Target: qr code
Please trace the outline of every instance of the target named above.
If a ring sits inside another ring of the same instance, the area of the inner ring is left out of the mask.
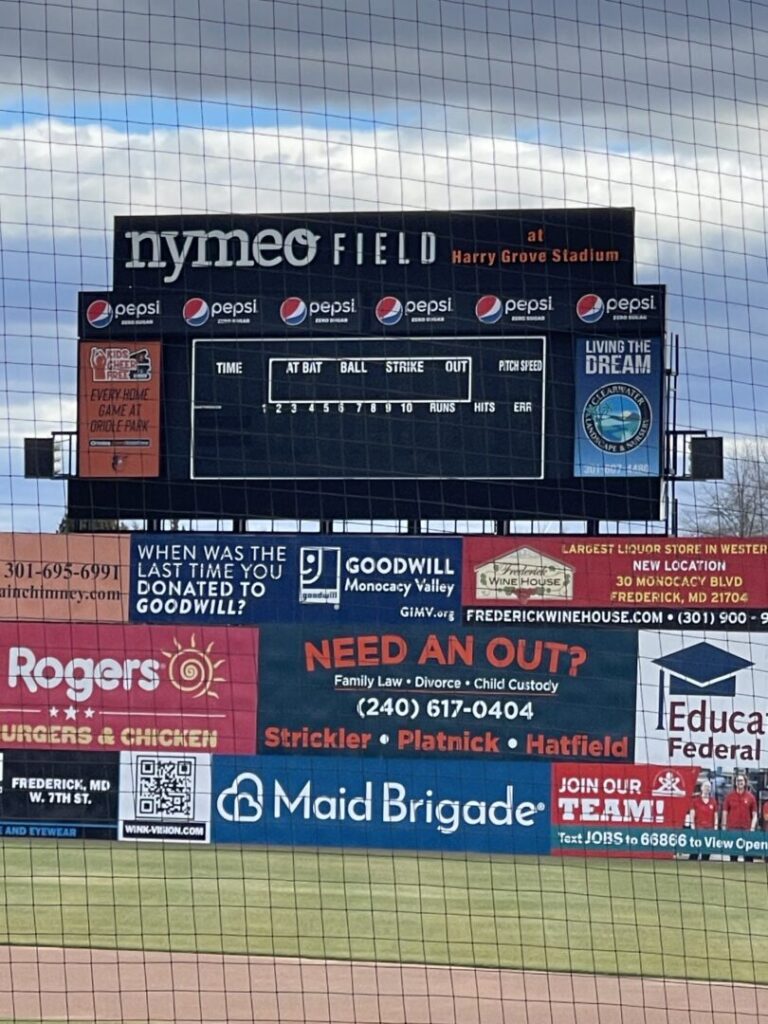
[[[154,756],[137,757],[136,788],[136,817],[159,818],[192,819],[194,814],[195,775],[195,761],[190,758],[165,758]]]

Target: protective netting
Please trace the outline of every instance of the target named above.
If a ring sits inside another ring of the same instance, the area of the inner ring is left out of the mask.
[[[3,397],[0,438],[0,1021],[443,1021],[768,1020],[763,968],[768,959],[768,535],[766,503],[765,3],[355,1],[53,2],[0,1],[0,231]]]

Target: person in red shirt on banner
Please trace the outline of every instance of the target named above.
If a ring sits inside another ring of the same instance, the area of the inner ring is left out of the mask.
[[[712,794],[712,787],[709,779],[702,782],[699,795],[694,797],[690,811],[690,824],[693,829],[716,829],[718,821],[718,810],[717,803]],[[689,859],[694,860],[710,861],[710,854],[691,854]]]
[[[735,787],[726,797],[723,805],[722,826],[724,830],[737,831],[752,831],[756,829],[758,817],[756,799],[747,787],[747,781],[745,775],[737,775],[735,779]],[[739,855],[730,855],[731,862],[739,859]],[[752,862],[755,858],[745,856],[745,862]]]

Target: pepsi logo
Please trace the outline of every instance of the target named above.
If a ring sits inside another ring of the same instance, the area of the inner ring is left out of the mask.
[[[600,320],[604,314],[605,310],[605,305],[601,297],[595,294],[591,293],[583,296],[579,299],[576,305],[576,312],[580,320],[585,323],[594,323]]]
[[[486,295],[477,300],[475,307],[475,315],[480,322],[488,324],[493,324],[499,321],[503,312],[503,306],[500,298],[493,295]]]
[[[210,310],[207,302],[203,298],[195,297],[187,300],[184,304],[182,311],[183,318],[187,324],[192,327],[199,327],[204,325],[208,320],[210,316]]]
[[[92,301],[88,306],[86,312],[86,318],[89,325],[98,329],[103,329],[110,325],[113,319],[114,313],[112,305],[106,300],[101,299]]]
[[[284,299],[280,306],[280,316],[283,322],[289,326],[297,326],[301,324],[306,320],[308,312],[307,306],[304,300],[294,296]]]
[[[391,296],[385,296],[378,301],[375,308],[375,314],[378,321],[385,326],[391,326],[397,324],[402,319],[403,313],[403,307],[402,303],[398,298]]]

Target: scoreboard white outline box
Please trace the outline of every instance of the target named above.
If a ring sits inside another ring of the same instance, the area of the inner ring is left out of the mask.
[[[466,404],[472,402],[472,385],[473,357],[469,355],[460,357],[436,356],[410,356],[404,357],[382,356],[328,357],[306,357],[306,359],[291,357],[269,357],[268,395],[267,404],[287,404],[306,405],[328,402],[336,405],[350,403],[357,404],[409,402],[413,404],[425,404],[435,402],[454,402],[458,404]],[[421,398],[404,397],[326,398],[298,399],[291,398],[277,399],[272,397],[272,387],[273,383],[272,368],[273,363],[286,363],[300,361],[310,361],[315,363],[372,362],[409,361],[440,362],[445,363],[462,360],[469,364],[465,376],[468,386],[468,396],[464,398],[441,397]]]
[[[361,476],[342,475],[339,479],[352,480],[442,480],[510,481],[541,480],[545,478],[545,412],[547,365],[547,336],[540,334],[520,335],[454,335],[412,338],[400,336],[390,339],[397,342],[416,341],[495,343],[522,341],[539,341],[541,345],[540,415],[539,420],[540,452],[540,473],[533,476],[463,476],[447,475]],[[196,475],[194,465],[195,443],[195,411],[200,410],[221,410],[221,404],[197,403],[195,392],[197,381],[197,346],[207,344],[218,345],[230,343],[251,344],[285,343],[292,340],[284,337],[263,337],[259,338],[193,338],[191,345],[191,378],[192,392],[190,406],[190,480],[272,480],[274,475],[257,476],[249,473],[233,476]],[[424,356],[420,355],[371,357],[367,356],[334,357],[299,355],[288,357],[268,357],[269,363],[274,359],[281,361],[343,361],[380,360],[436,359],[446,361],[450,359],[468,359],[470,363],[470,387],[472,382],[473,361],[471,353],[455,356]],[[359,402],[363,404],[409,401],[413,404],[426,404],[443,399],[350,399],[332,400],[318,399],[274,401],[267,396],[266,404],[351,404]],[[390,340],[375,336],[340,336],[313,338],[302,336],[295,339],[296,343],[309,342],[379,342]],[[296,475],[279,479],[316,481],[320,477]],[[458,404],[468,404],[473,401],[471,390],[469,399],[450,399]],[[271,373],[268,366],[268,383],[271,387]]]

